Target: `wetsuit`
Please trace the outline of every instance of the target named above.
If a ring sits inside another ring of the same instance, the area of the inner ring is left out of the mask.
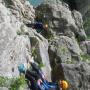
[[[31,85],[30,86],[31,89],[34,90],[61,90],[57,87],[59,86],[55,83],[49,82],[42,77],[43,73],[35,63],[31,63],[32,69],[33,70],[26,70],[25,77],[29,80]],[[37,82],[39,78],[40,80],[41,78],[42,82],[39,86]]]
[[[32,69],[30,70],[26,70],[25,75],[25,77],[28,81],[28,86],[33,90],[40,90],[37,84],[37,81],[40,79],[45,80],[42,78],[42,74],[43,74],[39,67],[34,63],[31,63]],[[30,80],[30,84],[29,82]]]
[[[43,24],[40,22],[34,22],[36,23],[26,24],[28,27],[31,27],[35,29],[43,29]]]

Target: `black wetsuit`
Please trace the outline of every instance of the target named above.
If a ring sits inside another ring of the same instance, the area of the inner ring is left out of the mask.
[[[42,77],[39,72],[40,72],[40,70],[36,64],[35,63],[31,63],[32,69],[33,70],[26,70],[25,75],[25,77],[28,81],[28,86],[33,90],[40,90],[38,89],[37,80],[42,78]],[[30,80],[30,84],[29,82]]]
[[[39,67],[34,63],[31,63],[32,69],[33,70],[26,70],[26,71],[25,75],[26,79],[30,81],[30,84],[28,81],[28,84],[31,90],[61,90],[57,87],[59,86],[55,83],[49,82],[42,77],[42,73],[43,74]],[[38,85],[37,82],[38,79],[41,79],[43,81],[43,85],[41,86]],[[42,89],[42,86],[46,88]]]
[[[45,29],[43,27],[43,23],[39,22],[34,22],[36,23],[26,24],[28,27],[31,27],[35,29]]]

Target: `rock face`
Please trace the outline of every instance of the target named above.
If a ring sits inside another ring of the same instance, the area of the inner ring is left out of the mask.
[[[70,85],[70,86],[69,90],[88,90],[90,89],[89,82],[88,77],[89,79],[90,77],[90,73],[88,71],[90,68],[89,64],[82,63],[82,58],[84,57],[80,56],[83,54],[81,49],[78,43],[79,43],[86,40],[86,35],[83,28],[83,23],[82,16],[78,11],[74,10],[71,12],[69,9],[67,4],[63,2],[60,2],[60,0],[45,0],[45,1],[42,5],[38,6],[36,10],[38,11],[37,14],[41,12],[43,14],[43,18],[45,21],[45,22],[49,24],[49,29],[47,30],[50,30],[53,37],[53,38],[50,39],[49,46],[49,50],[50,62],[52,70],[52,81],[58,81],[60,79],[65,79],[69,81]],[[87,81],[85,83],[81,83],[85,80]],[[85,68],[84,66],[85,65],[89,68]],[[84,67],[84,71],[83,72],[82,67]],[[83,77],[87,77],[87,78],[83,78]],[[87,74],[84,73],[86,72]],[[85,61],[85,58],[84,59]],[[76,68],[78,69],[75,69]]]
[[[82,15],[77,11],[70,11],[67,4],[63,2],[60,2],[60,0],[48,0],[38,7],[36,10],[40,12],[45,16],[41,18],[41,19],[48,23],[49,26],[48,31],[50,31],[52,37],[49,38],[49,42],[48,44],[48,40],[43,37],[43,36],[36,32],[36,30],[31,28],[29,28],[24,24],[30,23],[34,21],[35,13],[34,9],[33,8],[28,1],[24,0],[0,0],[0,32],[1,30],[0,37],[0,76],[11,78],[20,76],[19,75],[18,68],[19,63],[24,63],[27,69],[28,67],[28,63],[32,58],[31,59],[32,55],[34,57],[34,61],[39,65],[47,77],[47,78],[50,82],[52,76],[52,81],[57,81],[60,79],[64,79],[68,81],[70,85],[69,89],[67,90],[89,90],[90,88],[90,64],[85,62],[81,61],[86,59],[80,56],[83,55],[82,51],[78,43],[84,42],[86,39],[86,35],[84,31],[82,23],[83,23],[82,19]],[[2,86],[0,84],[0,90],[8,90],[8,87]],[[28,90],[28,88],[24,86],[23,90]],[[80,45],[84,46],[87,44],[82,44]],[[87,52],[87,48],[85,47],[86,52]],[[89,47],[88,50],[89,52]]]
[[[4,2],[6,6],[9,7],[10,11],[16,16],[16,18],[22,21],[26,24],[31,22],[32,21],[33,22],[34,21],[35,13],[35,12],[32,5],[30,5],[29,1],[25,0],[13,0],[15,1],[11,0],[7,1],[9,0],[3,0],[3,4]]]
[[[63,69],[65,77],[69,82],[71,88],[68,90],[89,90],[90,88],[90,71],[89,73],[90,69],[90,65],[88,64],[82,63],[78,63],[80,64],[69,64],[65,65],[67,64],[62,64]]]
[[[74,32],[75,34],[76,35],[84,39],[86,38],[86,35],[83,29],[82,18],[80,13],[76,11],[71,12],[69,9],[67,4],[65,3],[60,2],[59,0],[54,0],[56,1],[50,1],[48,2],[47,0],[43,6],[42,4],[42,10],[46,10],[41,12],[45,15],[46,15],[47,19],[46,18],[42,18],[42,19],[49,20],[49,22],[48,20],[49,26],[51,30],[51,32],[57,35],[58,35],[62,33],[64,34],[70,31]],[[37,9],[37,10],[41,9],[39,6]]]
[[[88,53],[90,56],[90,41],[86,40],[88,41],[84,41],[80,43],[81,47],[84,52],[84,53]]]
[[[81,51],[76,41],[75,42],[75,38],[72,38],[72,39],[66,36],[60,36],[60,38],[58,39],[53,40],[50,45],[49,50],[50,48],[50,54],[51,53],[50,56],[51,54],[53,57],[52,57],[51,61],[53,59],[54,61],[56,57],[54,57],[54,54],[53,56],[52,54],[56,53],[55,54],[57,55],[57,59],[60,60],[62,61],[60,62],[65,62],[63,63],[70,61],[71,62],[73,58],[74,60],[76,56],[77,58],[76,59],[78,62],[79,58],[78,59],[79,56]],[[52,53],[51,52],[54,52],[54,53]],[[58,64],[58,61],[57,62]]]
[[[31,22],[33,22],[34,18],[34,10],[32,6],[27,2],[29,1],[19,0],[3,0],[5,1],[0,1],[0,29],[1,33],[0,34],[0,78],[1,76],[10,78],[17,77],[19,76],[18,67],[18,66],[20,63],[24,63],[27,69],[28,65],[28,63],[31,59],[32,55],[34,56],[34,61],[38,63],[39,64],[43,64],[43,67],[41,67],[44,73],[47,74],[47,79],[50,80],[51,80],[51,70],[49,61],[48,48],[48,41],[34,30],[34,29],[26,27],[25,24]],[[8,90],[8,88],[5,88],[0,85],[0,90]],[[35,51],[34,49],[35,54],[31,53],[33,52],[33,48],[35,48]],[[26,15],[23,15],[24,14]]]

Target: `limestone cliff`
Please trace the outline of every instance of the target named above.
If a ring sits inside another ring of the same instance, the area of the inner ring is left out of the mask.
[[[59,1],[61,0],[45,0],[45,1],[42,5],[38,6],[36,10],[36,14],[40,13],[41,10],[41,15],[43,16],[45,16],[41,18],[45,20],[42,22],[45,22],[49,24],[49,29],[51,34],[51,38],[49,40],[49,54],[52,71],[52,80],[54,81],[58,81],[60,79],[65,79],[69,81],[70,87],[68,90],[89,90],[90,88],[89,82],[90,74],[88,71],[90,70],[90,66],[88,62],[90,58],[90,57],[88,54],[86,57],[87,52],[81,51],[83,50],[80,45],[80,44],[83,45],[82,42],[84,42],[86,40],[86,36],[85,32],[83,28],[83,24],[82,15],[77,11],[76,10],[70,11],[69,7],[66,3],[62,2]],[[84,47],[84,50],[86,50],[88,49]],[[84,59],[84,63],[83,61]]]
[[[0,90],[9,90],[7,89],[11,86],[7,84],[11,83],[9,81],[6,85],[7,79],[8,78],[14,78],[19,76],[18,66],[20,63],[24,63],[26,67],[28,67],[28,63],[31,59],[32,55],[33,55],[36,62],[41,65],[42,63],[44,67],[42,67],[42,69],[47,76],[47,77],[49,81],[51,76],[50,73],[51,69],[50,66],[48,52],[48,41],[34,30],[34,29],[26,27],[25,24],[28,23],[33,22],[34,18],[33,16],[34,16],[33,12],[34,12],[33,6],[32,6],[28,3],[27,5],[27,1],[23,0],[7,0],[3,1],[0,1],[0,32],[1,30],[0,37],[0,88],[1,86]],[[34,54],[32,53],[33,51],[34,53]],[[13,80],[12,84],[14,82]],[[9,89],[12,90],[14,89]],[[15,88],[14,86],[13,88]],[[26,12],[28,13],[25,13]]]
[[[1,30],[0,37],[0,90],[29,90],[29,89],[26,84],[22,87],[22,84],[20,88],[17,84],[23,82],[23,80],[20,82],[15,82],[18,80],[18,81],[21,79],[18,79],[15,81],[11,80],[17,77],[18,78],[19,77],[18,66],[20,63],[24,63],[27,69],[28,67],[28,63],[31,59],[32,55],[34,57],[34,61],[39,65],[47,77],[48,80],[57,81],[60,79],[64,79],[68,81],[70,85],[70,86],[68,90],[89,90],[90,88],[90,64],[88,53],[89,49],[86,48],[87,45],[85,44],[86,40],[86,35],[83,28],[83,24],[82,15],[77,11],[76,10],[72,11],[71,12],[67,4],[58,0],[45,0],[45,2],[41,5],[36,8],[36,14],[34,8],[33,7],[28,1],[24,0],[0,0],[0,32]],[[26,26],[26,24],[28,24],[32,22],[34,22],[35,15],[35,13],[37,17],[38,15],[42,16],[41,18],[44,23],[48,23],[49,26],[48,29],[47,37],[36,32],[36,30]],[[85,56],[87,55],[88,57]]]

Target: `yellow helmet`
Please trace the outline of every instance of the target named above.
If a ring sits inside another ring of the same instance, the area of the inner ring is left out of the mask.
[[[67,81],[63,80],[59,80],[61,81],[58,83],[60,83],[60,87],[65,90],[66,89],[70,86],[68,85]]]

